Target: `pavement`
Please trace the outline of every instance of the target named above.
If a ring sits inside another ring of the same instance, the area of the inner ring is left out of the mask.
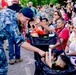
[[[13,65],[8,64],[8,75],[34,75],[35,67],[34,62],[35,64],[34,56],[34,52],[29,51],[22,48],[21,49],[21,58],[23,58],[23,62],[16,63]],[[9,61],[8,57],[9,59],[8,53],[10,52],[5,50],[6,56],[8,61]],[[4,49],[6,46],[6,44],[4,44]]]

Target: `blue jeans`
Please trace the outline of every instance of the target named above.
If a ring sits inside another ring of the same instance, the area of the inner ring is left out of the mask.
[[[9,49],[9,60],[14,59],[14,55],[15,57],[15,59],[19,59],[20,57],[20,46],[17,45],[15,41],[14,36],[13,36],[9,38],[8,41],[9,47],[8,45]]]

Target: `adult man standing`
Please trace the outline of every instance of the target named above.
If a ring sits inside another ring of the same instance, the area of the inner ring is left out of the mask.
[[[27,50],[28,50],[32,51],[37,52],[42,56],[46,55],[45,54],[45,52],[37,48],[30,45],[29,43],[25,42],[25,38],[24,40],[23,36],[20,35],[18,27],[18,22],[19,20],[22,24],[26,24],[30,19],[31,18],[33,17],[33,13],[31,9],[27,7],[26,7],[22,9],[21,12],[20,11],[17,15],[15,11],[14,13],[14,11],[7,8],[2,9],[0,12],[0,75],[7,75],[8,67],[6,56],[3,48],[3,42],[6,38],[10,38],[9,37],[14,35],[16,43]]]
[[[17,45],[14,39],[14,36],[11,36],[8,40],[8,42],[9,46],[8,44],[9,52],[9,64],[13,65],[16,61],[16,63],[23,61],[23,58],[22,60],[20,53],[21,55],[20,50],[20,46]],[[16,11],[17,14],[22,8],[19,4],[19,0],[12,0],[12,5],[7,7],[10,9]],[[21,26],[18,22],[19,32],[21,32]],[[15,59],[14,57],[15,54]]]

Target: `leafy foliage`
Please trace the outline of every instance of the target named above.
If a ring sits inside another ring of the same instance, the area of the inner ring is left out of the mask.
[[[26,6],[29,1],[32,1],[34,6],[47,4],[53,3],[54,4],[58,3],[63,4],[63,1],[65,0],[20,0],[21,4],[24,6]]]

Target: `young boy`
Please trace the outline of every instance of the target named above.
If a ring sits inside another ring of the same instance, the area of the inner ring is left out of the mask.
[[[46,64],[51,68],[57,70],[61,70],[68,69],[68,65],[67,65],[69,61],[69,58],[63,55],[61,55],[56,58],[58,59],[52,62],[49,61],[48,51],[47,53],[46,51]]]

